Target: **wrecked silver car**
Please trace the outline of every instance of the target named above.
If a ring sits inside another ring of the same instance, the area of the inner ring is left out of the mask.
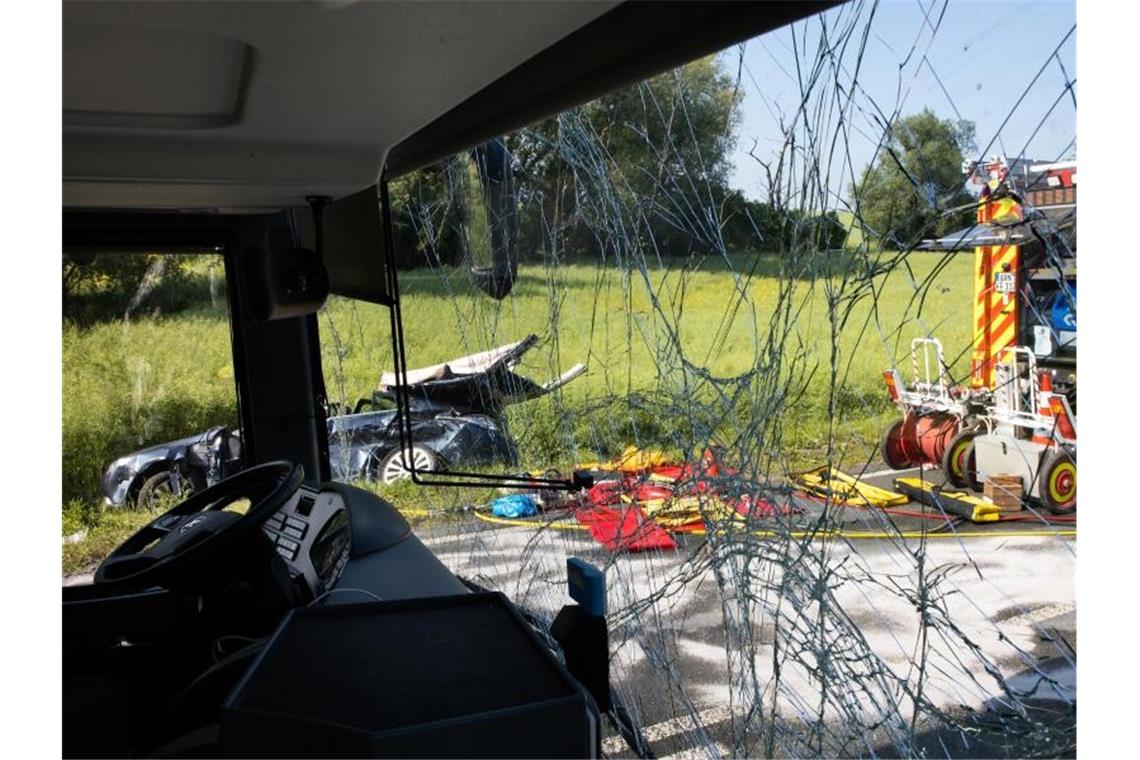
[[[532,334],[520,341],[406,373],[409,390],[411,447],[401,456],[399,416],[394,408],[396,377],[384,372],[371,399],[358,400],[353,413],[334,415],[327,419],[332,477],[339,481],[368,480],[389,483],[409,476],[409,463],[417,472],[517,463],[517,448],[504,429],[502,410],[507,405],[537,398],[560,387],[585,372],[585,365],[577,364],[555,380],[541,384],[513,372],[524,353],[538,344],[538,337]],[[215,427],[203,433],[142,449],[113,461],[102,476],[104,501],[108,506],[150,505],[161,499],[203,489],[242,469],[240,434],[225,427]]]

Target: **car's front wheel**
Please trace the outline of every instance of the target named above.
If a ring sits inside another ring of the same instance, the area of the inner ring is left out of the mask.
[[[413,444],[408,450],[395,449],[389,452],[379,459],[375,469],[375,478],[386,485],[407,478],[411,476],[410,466],[414,468],[416,472],[427,472],[439,469],[439,458],[437,454],[427,447],[420,444]]]
[[[153,509],[170,505],[177,501],[183,500],[196,489],[188,478],[180,478],[176,487],[173,471],[169,470],[162,470],[149,476],[144,480],[139,488],[135,498],[135,505],[142,509]]]

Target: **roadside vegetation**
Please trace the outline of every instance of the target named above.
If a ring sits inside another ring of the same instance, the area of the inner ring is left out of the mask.
[[[659,357],[653,353],[655,325],[648,293],[652,288],[679,334],[686,353],[721,377],[744,373],[756,359],[755,340],[762,339],[782,281],[769,260],[769,273],[754,278],[748,291],[756,307],[756,320],[742,310],[736,315],[723,346],[713,353],[712,344],[733,291],[733,275],[722,260],[707,259],[699,264],[680,262],[650,271],[650,287],[636,281],[622,289],[622,271],[574,263],[553,269],[523,266],[513,295],[499,307],[469,286],[463,271],[444,274],[421,269],[401,275],[405,337],[410,367],[424,366],[520,339],[533,332],[548,338],[556,325],[558,338],[528,355],[521,370],[542,381],[582,361],[589,373],[566,386],[559,402],[544,399],[510,408],[513,435],[520,441],[526,467],[565,465],[564,454],[575,453],[579,459],[616,454],[631,443],[659,445],[667,441],[662,420],[643,420],[635,442],[627,408],[603,425],[597,404],[651,390],[657,382]],[[923,281],[943,259],[939,255],[911,254],[909,267],[898,267],[875,282],[879,294],[857,304],[840,339],[840,369],[847,374],[837,385],[840,443],[849,446],[852,459],[865,455],[877,442],[882,424],[895,413],[887,398],[881,372],[898,360],[909,382],[909,342],[931,330],[942,340],[958,376],[964,376],[968,361],[971,256],[956,257],[938,275],[917,321],[914,281]],[[334,298],[321,315],[322,338],[328,393],[350,404],[371,394],[381,370],[392,367],[387,309]],[[830,325],[827,312],[827,293],[821,282],[802,282],[792,299],[803,306],[794,329],[795,337],[810,349],[815,370],[801,400],[785,409],[786,446],[793,466],[806,466],[825,452],[828,427]],[[860,336],[869,309],[876,308],[883,335],[872,325]],[[732,260],[736,271],[748,268],[750,257],[741,255]],[[595,414],[575,425],[576,410],[592,408]],[[569,411],[571,420],[559,419],[557,407]]]
[[[669,446],[669,422],[611,406],[655,385],[659,370],[646,340],[628,330],[648,330],[653,322],[647,286],[637,281],[622,286],[623,271],[578,262],[553,268],[524,264],[514,293],[500,305],[478,292],[462,269],[420,269],[401,273],[405,336],[410,366],[423,366],[519,339],[533,332],[549,340],[530,354],[521,371],[541,381],[580,361],[590,366],[587,374],[568,385],[558,399],[543,399],[511,407],[508,420],[527,469],[542,469],[613,456],[630,444]],[[202,257],[183,260],[181,309],[171,312],[149,306],[125,320],[116,309],[63,322],[63,534],[75,538],[62,549],[65,571],[90,565],[149,518],[148,514],[102,507],[98,480],[111,460],[143,447],[197,433],[212,425],[235,425],[237,419],[227,309],[202,275],[215,262]],[[939,255],[911,254],[909,264],[877,279],[878,297],[859,304],[840,339],[841,366],[848,372],[837,386],[836,409],[840,418],[831,435],[847,462],[870,458],[882,427],[896,414],[887,397],[880,372],[896,360],[909,380],[908,342],[930,328],[942,339],[960,377],[968,359],[971,256],[956,256],[938,275],[922,309],[922,322],[914,321],[913,280],[922,281],[942,260]],[[320,315],[323,363],[330,398],[349,404],[372,395],[381,372],[393,366],[387,309],[333,296]],[[816,465],[825,457],[830,425],[828,417],[830,328],[823,282],[802,282],[794,295],[804,305],[794,331],[818,366],[800,399],[783,410],[784,452],[789,467]],[[685,352],[704,360],[723,317],[734,278],[723,260],[673,262],[649,271],[652,288],[667,309],[680,305],[679,284],[684,280],[683,311],[675,321]],[[781,284],[774,256],[739,255],[733,258],[733,269],[757,268],[749,290],[758,316],[738,314],[720,351],[709,358],[709,370],[724,377],[744,371],[755,356],[756,324],[762,330]],[[405,509],[439,511],[493,498],[493,491],[428,489],[401,484],[384,491]],[[875,328],[859,334],[872,302],[889,334],[886,341]]]
[[[737,72],[712,55],[506,136],[517,195],[517,250],[522,263],[511,296],[498,303],[475,288],[467,267],[487,264],[490,248],[474,155],[460,154],[394,182],[391,191],[407,355],[411,367],[425,366],[539,334],[545,343],[528,354],[521,371],[542,383],[582,361],[589,372],[555,395],[508,408],[506,421],[527,469],[547,470],[614,456],[630,444],[678,453],[676,432],[687,422],[655,402],[685,395],[662,391],[663,362],[685,359],[714,377],[729,378],[748,372],[763,353],[778,304],[796,313],[790,336],[799,366],[794,397],[780,401],[779,466],[788,469],[819,465],[829,454],[843,463],[869,462],[884,425],[894,414],[880,373],[896,362],[909,380],[909,341],[929,333],[941,338],[957,378],[965,375],[969,337],[972,257],[913,253],[902,264],[851,251],[892,251],[957,220],[943,214],[958,205],[962,150],[972,145],[973,125],[940,121],[927,111],[899,120],[890,131],[895,158],[867,167],[849,193],[860,218],[795,187],[794,151],[764,166],[769,186],[762,202],[728,186],[742,97]],[[65,569],[88,566],[149,516],[102,507],[100,475],[120,455],[238,421],[221,256],[103,255],[95,259],[63,259],[63,524]],[[332,297],[318,318],[328,398],[351,407],[376,389],[381,372],[392,368],[389,312],[383,307]],[[405,509],[441,511],[492,498],[494,492],[400,486],[390,494]],[[618,249],[654,257],[644,271],[611,261]],[[915,164],[933,179],[921,200],[905,184]],[[734,406],[698,423],[713,435],[731,426]],[[607,227],[615,208],[625,208],[639,228]],[[742,277],[747,277],[747,303],[730,307]],[[614,234],[634,237],[615,249],[604,240]],[[728,261],[707,251],[735,251]],[[674,330],[681,350],[665,337]]]

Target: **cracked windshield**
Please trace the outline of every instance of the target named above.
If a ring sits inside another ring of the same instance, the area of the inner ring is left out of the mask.
[[[398,335],[389,307],[332,295],[319,314],[332,476],[374,490],[397,507],[446,566],[473,585],[503,592],[545,628],[565,604],[566,559],[577,556],[604,572],[613,704],[628,730],[605,736],[605,754],[796,756],[1051,756],[1075,754],[1076,676],[1076,29],[1073,3],[992,3],[981,20],[976,3],[855,3],[836,8],[530,125],[391,182],[388,187],[399,299]],[[158,509],[242,467],[223,268],[220,256],[103,255],[64,263],[64,579],[89,575],[101,557]]]

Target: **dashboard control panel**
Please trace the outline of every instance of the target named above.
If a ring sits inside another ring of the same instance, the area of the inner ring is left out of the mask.
[[[289,567],[292,574],[302,576],[314,596],[323,593],[334,586],[347,563],[351,546],[351,533],[348,513],[341,494],[331,490],[316,490],[303,485],[281,509],[267,520],[262,529]]]

